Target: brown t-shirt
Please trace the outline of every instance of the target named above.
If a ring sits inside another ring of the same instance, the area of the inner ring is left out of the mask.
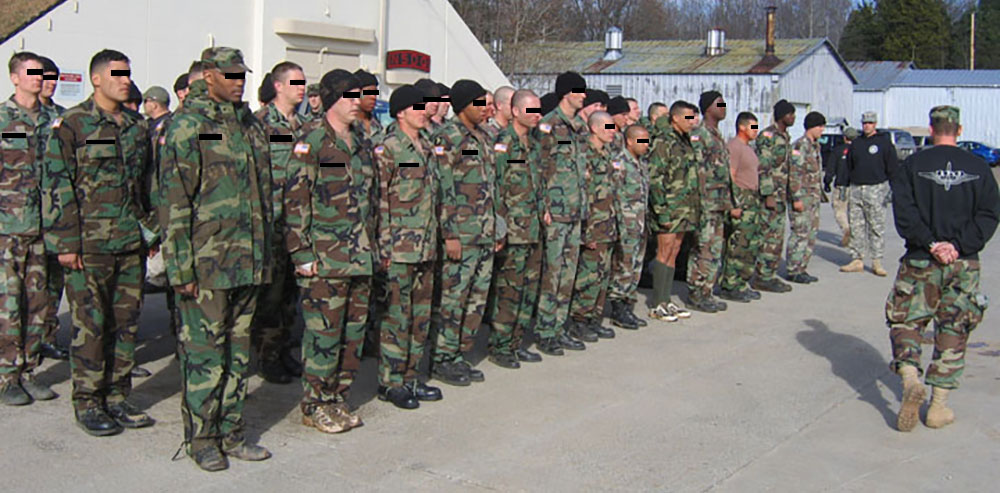
[[[726,144],[730,154],[730,173],[735,184],[741,188],[755,191],[758,189],[759,179],[758,175],[759,161],[755,151],[748,144],[741,141],[738,137],[734,137]]]

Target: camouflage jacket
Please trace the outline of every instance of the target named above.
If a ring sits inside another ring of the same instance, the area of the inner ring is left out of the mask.
[[[582,230],[582,239],[583,243],[595,242],[599,243],[614,242],[617,238],[617,217],[615,193],[620,188],[617,179],[622,171],[623,163],[615,157],[610,147],[613,143],[606,144],[604,148],[598,149],[586,141],[582,156],[586,164],[586,180],[589,211]]]
[[[368,139],[372,142],[378,140],[380,135],[384,134],[385,128],[379,119],[373,114],[370,121],[371,123],[370,129],[366,127],[363,121],[359,117],[352,125],[352,129],[356,131],[361,136]]]
[[[50,110],[53,110],[56,114],[56,116],[61,116],[67,109],[63,106],[58,104],[53,101],[51,105],[46,105],[42,102],[42,106]]]
[[[311,119],[301,116],[297,113],[293,113],[293,118],[289,121],[272,102],[258,110],[254,115],[262,124],[267,134],[271,158],[271,170],[273,182],[272,193],[272,200],[274,223],[277,241],[281,241],[280,236],[284,221],[284,214],[285,194],[287,171],[295,143],[314,127],[307,128],[307,124]]]
[[[271,280],[272,184],[267,132],[244,103],[233,104],[215,102],[202,93],[193,96],[190,92],[182,108],[176,112],[166,134],[160,155],[163,178],[159,201],[167,208],[163,248],[169,283],[178,287],[196,280],[201,289],[228,289],[244,286],[268,284]]]
[[[660,119],[657,124],[659,136],[654,142],[650,152],[649,178],[650,182],[649,195],[649,206],[656,208],[665,208],[688,207],[697,210],[698,202],[698,177],[697,169],[700,158],[696,150],[692,147],[689,136],[680,133],[673,129],[668,119]]]
[[[497,179],[497,215],[505,220],[507,228],[506,242],[510,244],[532,244],[541,241],[541,219],[543,208],[543,201],[540,170],[540,144],[530,131],[525,138],[526,143],[521,141],[512,125],[499,133],[493,148],[495,157]]]
[[[818,199],[821,195],[823,174],[822,165],[821,149],[819,143],[802,136],[792,144],[791,156],[789,168],[789,187],[790,201],[795,201],[812,198]]]
[[[397,126],[373,151],[379,173],[378,183],[379,189],[378,250],[381,263],[387,260],[400,263],[418,263],[434,261],[437,257],[438,207],[438,181],[433,161],[430,157],[431,145],[424,133],[418,134],[423,152],[417,149],[414,142]]]
[[[493,161],[492,149],[487,140],[487,136],[478,129],[471,131],[455,116],[445,124],[434,136],[434,158],[440,180],[441,206],[440,227],[443,240],[458,239],[461,243],[470,245],[493,244],[496,240],[496,226],[495,193],[496,173]]]
[[[287,229],[285,233],[285,245],[295,265],[299,266],[318,261],[317,270],[319,277],[367,276],[373,274],[375,228],[374,205],[377,198],[371,141],[352,131],[351,149],[338,137],[325,119],[309,126],[310,131],[294,145],[294,153],[287,170],[286,212]]]
[[[488,137],[490,142],[495,142],[499,136],[506,128],[501,126],[496,120],[491,119],[491,120],[482,123],[480,126],[482,130]]]
[[[621,162],[621,170],[616,170],[618,187],[614,194],[619,214],[617,217],[619,234],[624,234],[628,233],[634,236],[643,233],[644,227],[649,186],[649,168],[645,158],[637,158],[626,149],[620,149],[614,159]]]
[[[544,206],[554,222],[576,222],[585,219],[588,208],[587,203],[585,170],[585,162],[582,155],[586,144],[581,134],[585,132],[583,122],[577,118],[567,116],[558,107],[542,119],[536,130],[539,138],[544,192]]]
[[[150,157],[150,140],[146,123],[138,113],[122,109],[120,125],[114,118],[100,110],[92,96],[52,121],[52,134],[47,143],[42,182],[43,193],[43,224],[47,249],[55,253],[122,253],[141,249],[143,241],[142,227],[150,231],[155,229],[154,222],[141,207],[139,195],[142,187],[141,178]]]
[[[692,145],[699,154],[700,161],[697,167],[700,205],[700,210],[715,212],[727,211],[735,207],[730,170],[730,157],[726,142],[717,128],[710,128],[706,125],[700,125],[692,131],[690,138]]]
[[[774,124],[761,131],[756,140],[756,148],[759,158],[759,189],[761,196],[766,197],[775,194],[777,202],[786,202],[789,197],[789,163],[787,158],[790,153],[790,137],[787,132],[779,131]]]
[[[55,111],[40,104],[36,106],[37,112],[35,119],[11,97],[0,108],[0,129],[2,136],[0,143],[0,235],[19,235],[38,237],[42,235],[42,163],[52,121],[57,117]]]

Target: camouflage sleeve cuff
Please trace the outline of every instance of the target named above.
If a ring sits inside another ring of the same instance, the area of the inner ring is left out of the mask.
[[[193,270],[173,270],[168,267],[168,277],[170,285],[179,287],[196,281],[197,279]]]
[[[769,178],[761,178],[759,181],[759,187],[760,195],[765,197],[774,194],[775,188],[773,181]]]
[[[296,267],[302,265],[312,262],[316,261],[316,257],[312,250],[308,248],[296,251],[290,254],[292,260]]]

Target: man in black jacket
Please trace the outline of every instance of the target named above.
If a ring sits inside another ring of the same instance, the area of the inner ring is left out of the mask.
[[[897,419],[897,429],[910,432],[916,425],[927,392],[919,380],[922,370],[920,361],[922,332],[933,319],[935,326],[935,347],[932,363],[926,371],[925,382],[932,386],[932,399],[924,422],[928,427],[939,428],[954,421],[954,413],[945,405],[948,391],[956,388],[964,367],[964,354],[969,334],[981,321],[989,299],[979,292],[980,264],[978,254],[995,232],[1000,218],[1000,195],[997,184],[987,162],[955,146],[961,132],[958,107],[938,106],[930,111],[931,134],[935,146],[909,157],[892,179],[892,187],[896,229],[905,241],[906,252],[902,258],[894,287],[886,302],[886,314],[893,354],[891,368],[903,378],[903,401]]]
[[[864,270],[863,258],[867,252],[872,261],[872,272],[879,276],[888,275],[880,263],[884,254],[884,234],[887,207],[890,199],[890,192],[888,183],[898,166],[896,150],[889,137],[876,131],[877,116],[875,112],[864,112],[862,119],[862,135],[851,143],[848,155],[846,176],[837,176],[837,182],[841,185],[849,185],[849,204],[848,208],[850,235],[849,247],[852,255],[852,261],[840,268],[841,272],[860,272]]]

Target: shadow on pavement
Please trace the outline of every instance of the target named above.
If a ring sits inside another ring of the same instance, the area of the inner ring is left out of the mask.
[[[822,244],[816,244],[814,248],[814,255],[819,257],[838,266],[846,264],[852,260],[851,254],[845,249],[839,247],[839,240],[836,247],[832,247]]]
[[[828,243],[836,247],[841,248],[841,244],[842,234],[837,233],[824,230],[819,230],[817,234],[817,241],[820,242]]]
[[[887,426],[894,429],[896,420],[895,402],[891,403],[885,399],[876,383],[880,381],[886,388],[892,389],[897,403],[901,398],[901,388],[898,379],[889,371],[887,362],[880,351],[861,339],[851,335],[831,331],[825,322],[814,319],[808,319],[803,322],[812,329],[797,332],[796,339],[804,348],[827,359],[830,363],[833,374],[842,379],[859,394],[859,399],[868,403],[882,414]]]

